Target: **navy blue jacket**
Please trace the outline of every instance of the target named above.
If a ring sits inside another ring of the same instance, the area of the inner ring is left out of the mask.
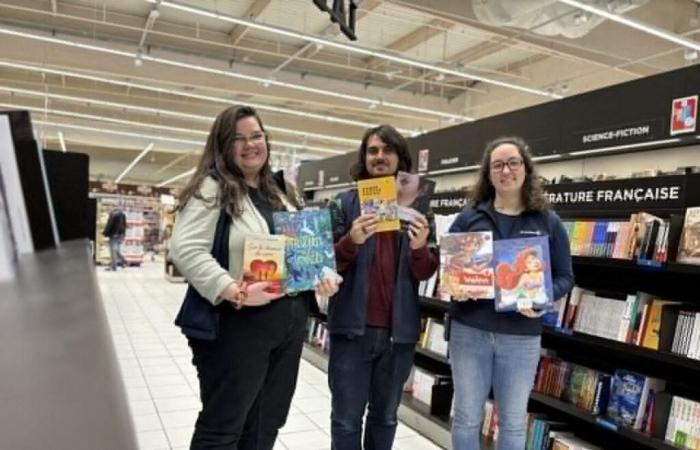
[[[329,302],[328,320],[329,332],[350,335],[363,335],[366,327],[369,283],[369,275],[375,252],[375,239],[373,235],[364,244],[359,246],[356,260],[344,271],[340,273],[344,279],[337,294]],[[418,341],[420,330],[420,308],[418,292],[418,283],[410,269],[410,247],[407,232],[398,232],[396,240],[396,266],[392,309],[392,338],[395,343],[414,343]],[[349,232],[353,222],[360,214],[360,206],[356,189],[340,193],[333,208],[334,237],[336,241]]]
[[[553,210],[533,211],[525,211],[516,219],[513,227],[507,236],[499,229],[493,204],[489,201],[481,203],[472,208],[466,209],[458,216],[450,228],[449,232],[493,231],[494,240],[549,235],[550,261],[552,270],[553,292],[554,299],[559,299],[568,293],[574,285],[574,280],[568,236],[558,215]],[[541,320],[528,318],[516,312],[495,312],[493,300],[477,300],[479,301],[452,302],[450,314],[452,318],[466,325],[488,331],[507,334],[526,335],[538,335],[542,332]]]

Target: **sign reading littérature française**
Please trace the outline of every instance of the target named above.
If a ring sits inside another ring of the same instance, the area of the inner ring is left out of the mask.
[[[649,178],[639,178],[583,183],[562,184],[545,186],[545,196],[555,210],[567,210],[579,208],[585,210],[610,210],[619,209],[642,210],[646,208],[684,208],[684,202],[686,178],[682,176],[664,176]]]

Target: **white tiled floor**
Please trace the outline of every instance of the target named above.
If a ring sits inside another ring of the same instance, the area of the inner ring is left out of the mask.
[[[107,272],[98,267],[98,278],[106,311],[122,373],[141,450],[183,450],[188,448],[194,422],[200,406],[196,373],[190,362],[190,352],[185,339],[173,324],[186,288],[184,284],[174,284],[165,280],[162,263],[147,263],[139,268],[130,268],[116,272]],[[287,423],[280,433],[274,450],[324,450],[330,448],[330,398],[325,374],[302,360],[299,380]],[[394,450],[440,450],[437,446],[404,425],[399,424]]]

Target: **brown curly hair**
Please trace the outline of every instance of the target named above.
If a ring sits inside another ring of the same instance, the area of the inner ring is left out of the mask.
[[[191,197],[201,199],[200,186],[206,177],[211,176],[219,185],[218,206],[226,208],[227,212],[233,217],[238,217],[242,214],[241,202],[243,197],[248,191],[242,172],[234,163],[232,150],[235,136],[236,125],[239,120],[249,117],[255,118],[264,134],[269,155],[259,173],[259,189],[262,196],[272,205],[275,210],[284,209],[280,196],[284,194],[273,176],[272,170],[269,162],[271,149],[268,140],[268,135],[265,131],[262,121],[254,108],[247,106],[234,105],[224,110],[216,117],[210,132],[203,152],[194,174],[180,194],[177,210],[182,209]],[[294,206],[299,207],[298,199],[287,186],[287,196]]]
[[[473,190],[471,200],[474,205],[487,201],[492,201],[495,197],[495,189],[490,179],[490,169],[491,155],[494,150],[501,145],[506,144],[514,145],[518,150],[523,161],[525,172],[525,179],[521,190],[522,202],[526,210],[543,210],[549,207],[545,197],[539,177],[535,169],[529,146],[522,138],[513,136],[507,136],[498,138],[487,143],[483,155],[479,174],[479,178]]]

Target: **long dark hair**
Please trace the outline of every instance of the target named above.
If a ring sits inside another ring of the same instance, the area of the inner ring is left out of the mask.
[[[397,153],[399,159],[398,166],[398,171],[410,172],[412,167],[412,161],[405,138],[391,125],[379,125],[379,126],[368,129],[363,136],[358,153],[358,161],[350,168],[350,174],[355,181],[370,178],[370,174],[367,170],[366,163],[367,145],[368,141],[371,136],[376,136],[382,140],[386,145]]]
[[[479,178],[474,188],[473,193],[472,201],[474,205],[486,201],[492,201],[495,197],[495,189],[489,177],[490,171],[491,153],[499,146],[505,144],[510,144],[515,146],[518,150],[523,162],[525,170],[525,178],[521,191],[522,201],[526,210],[542,210],[548,207],[539,178],[536,172],[528,144],[521,137],[507,136],[498,138],[489,142],[486,146],[483,155],[479,174]]]
[[[202,199],[200,187],[205,178],[210,176],[219,184],[218,206],[226,208],[227,212],[234,217],[239,217],[242,213],[241,200],[248,191],[243,174],[238,166],[234,163],[233,148],[236,131],[236,124],[242,119],[249,117],[255,118],[264,134],[268,153],[267,158],[259,173],[259,189],[262,196],[271,203],[274,209],[284,209],[279,196],[282,192],[275,182],[269,162],[271,149],[262,121],[254,108],[248,106],[234,105],[222,111],[216,118],[209,133],[205,147],[194,174],[180,194],[177,210],[183,208],[191,197]]]

